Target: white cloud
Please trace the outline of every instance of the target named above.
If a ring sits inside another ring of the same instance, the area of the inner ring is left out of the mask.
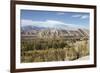
[[[45,23],[42,21],[35,21],[26,19],[22,19],[21,22],[21,26],[25,26],[34,25],[32,26],[37,25],[35,26],[43,25]]]
[[[47,26],[54,26],[58,24],[66,24],[60,21],[51,20],[41,21],[36,21],[24,19],[22,19],[21,22],[21,26],[26,26],[31,25],[42,26],[46,27]]]
[[[72,15],[73,18],[77,18],[84,19],[88,18],[88,15],[84,15],[79,14],[75,15]]]
[[[60,21],[51,20],[47,20],[46,23],[57,24],[66,24]]]
[[[33,25],[33,21],[31,20],[24,19],[22,20],[21,21],[21,26],[24,26]]]
[[[71,16],[76,18],[78,17],[81,17],[81,15],[73,15]]]
[[[56,14],[61,15],[66,14],[63,12],[59,12]]]
[[[36,21],[24,19],[22,20],[21,21],[21,26],[28,26],[29,25],[41,27],[47,27],[47,28],[49,27],[53,28],[51,27],[60,28],[71,28],[69,27],[78,28],[85,28],[85,26],[74,24],[70,24],[59,21],[53,20],[40,21]],[[84,17],[83,16],[83,18],[84,18]]]
[[[88,18],[88,15],[85,15],[81,16],[81,19],[85,19]]]

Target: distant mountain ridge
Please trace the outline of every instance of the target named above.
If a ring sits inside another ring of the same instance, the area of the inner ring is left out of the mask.
[[[38,26],[33,25],[29,25],[27,26],[21,26],[21,31],[25,31],[38,30],[47,29],[51,29],[64,30],[77,30],[78,28],[79,27],[75,28],[77,27],[73,27],[65,25],[58,25],[50,27]]]
[[[74,29],[70,27],[70,28],[67,29],[66,27],[66,29],[52,28],[41,27],[33,26],[23,26],[25,27],[21,27],[21,34],[22,38],[26,38],[27,40],[27,38],[31,39],[38,38],[55,38],[53,37],[58,38],[70,38],[71,37],[76,38],[74,37],[78,38],[81,37],[79,38],[84,37],[88,38],[89,36],[89,30],[80,28],[74,28]]]
[[[47,29],[44,27],[40,27],[34,26],[28,25],[30,26],[25,26],[21,27],[21,31],[27,31],[36,30]]]

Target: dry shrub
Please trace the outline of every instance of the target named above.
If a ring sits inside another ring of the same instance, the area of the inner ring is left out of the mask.
[[[62,49],[55,49],[51,48],[53,49],[42,50],[38,50],[30,51],[23,52],[26,54],[23,54],[21,59],[23,59],[20,61],[25,62],[41,62],[54,61],[64,61],[65,57],[65,51]]]

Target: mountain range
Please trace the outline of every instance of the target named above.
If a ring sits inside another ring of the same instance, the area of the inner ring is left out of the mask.
[[[53,38],[54,37],[59,38],[66,37],[64,38],[71,37],[87,37],[87,39],[89,35],[89,31],[90,30],[81,28],[69,27],[69,26],[62,28],[63,27],[59,28],[59,26],[57,27],[58,26],[54,27],[44,27],[30,26],[24,26],[22,27],[21,28],[21,34],[22,38],[28,38],[28,39],[32,38],[32,39],[36,37],[37,38]]]

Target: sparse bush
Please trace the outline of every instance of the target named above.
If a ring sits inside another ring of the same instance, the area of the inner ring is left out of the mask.
[[[66,51],[66,55],[65,60],[73,60],[77,59],[77,54],[74,48],[64,48]]]
[[[59,61],[74,60],[84,56],[89,55],[89,49],[88,45],[89,45],[87,41],[88,40],[77,41],[73,40],[59,39],[33,39],[35,40],[28,41],[22,40],[21,45],[21,62],[40,62],[55,61]]]
[[[55,49],[51,48],[53,49],[43,50],[39,50],[29,51],[25,51],[25,54],[22,55],[21,61],[24,62],[38,62],[51,61],[63,61],[65,57],[65,51],[62,49]],[[28,60],[27,61],[27,59],[28,59]]]

